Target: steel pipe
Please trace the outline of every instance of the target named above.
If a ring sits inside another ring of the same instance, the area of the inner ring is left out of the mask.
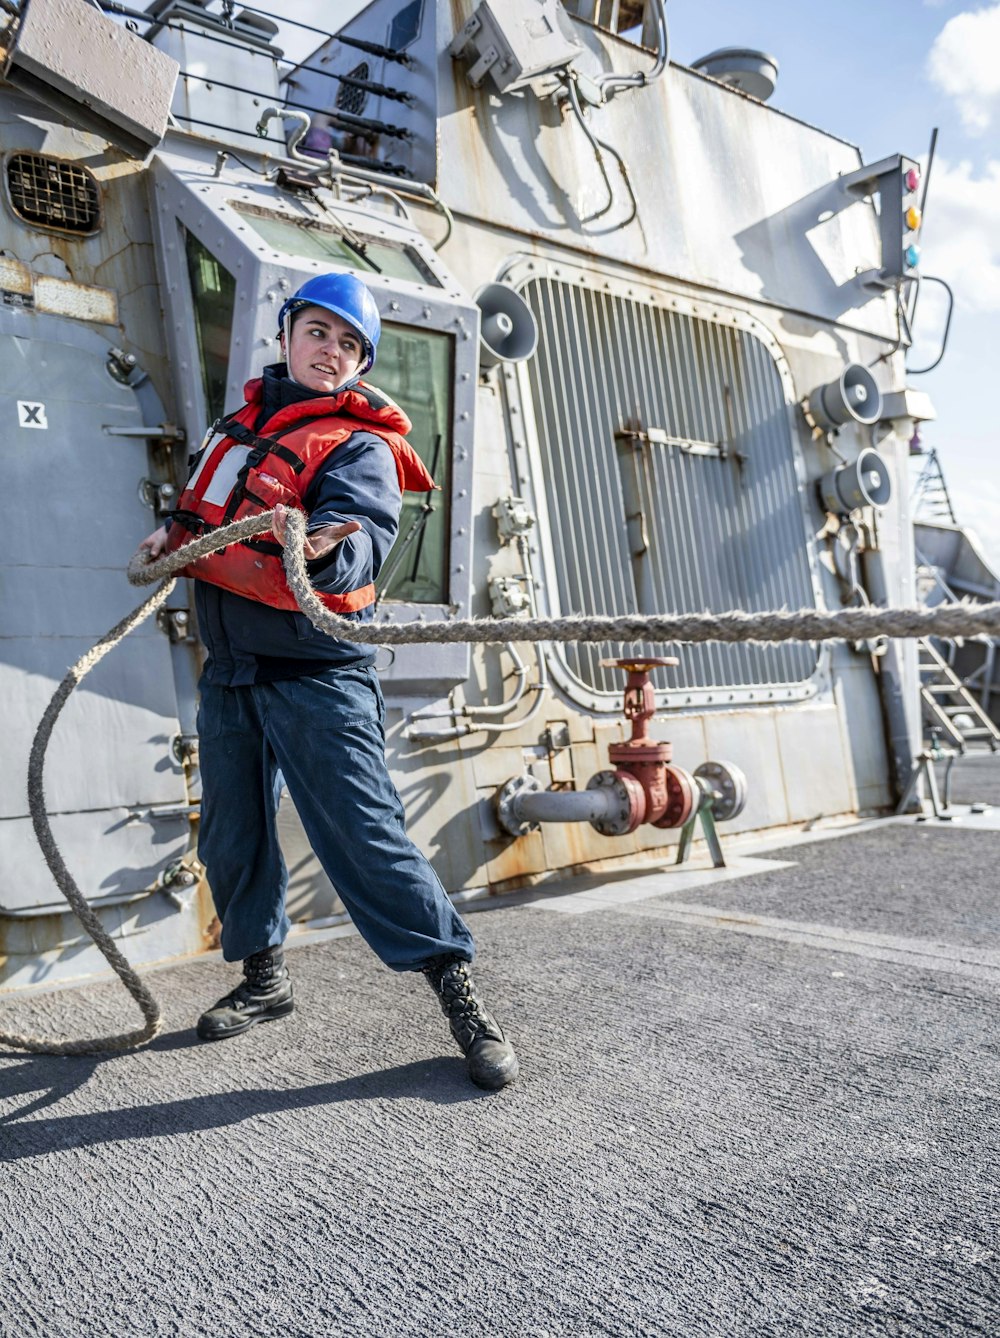
[[[526,789],[518,793],[512,800],[512,813],[519,822],[535,823],[546,822],[591,822],[608,819],[617,808],[617,801],[612,791],[606,789],[554,791],[550,790],[531,791]]]

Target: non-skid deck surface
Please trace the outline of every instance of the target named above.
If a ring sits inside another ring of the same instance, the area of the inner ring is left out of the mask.
[[[1000,1333],[1000,1032],[999,832],[889,826],[777,851],[736,878],[680,884],[671,871],[607,883],[605,902],[570,914],[553,903],[510,907],[474,916],[482,990],[519,1045],[523,1080],[496,1096],[473,1089],[424,980],[386,972],[356,937],[309,944],[289,953],[300,1009],[226,1044],[196,1044],[192,1021],[233,979],[219,958],[170,967],[148,977],[166,1006],[167,1034],[145,1051],[104,1061],[0,1055],[0,1333],[15,1338],[113,1335],[308,1336],[371,1334],[551,1338],[557,1335],[992,1334]],[[92,1034],[132,1020],[121,987],[101,984],[4,1003],[1,1026]]]

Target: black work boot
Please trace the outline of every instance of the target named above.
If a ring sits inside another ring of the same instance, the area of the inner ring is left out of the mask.
[[[466,1057],[469,1076],[479,1087],[498,1090],[518,1077],[519,1065],[513,1048],[493,1016],[488,1011],[477,994],[470,974],[469,963],[461,959],[451,958],[436,961],[424,967],[423,972],[440,1000],[443,1012],[448,1019],[453,1036]]]
[[[240,1034],[258,1022],[279,1018],[291,1013],[294,1007],[292,986],[281,946],[274,946],[251,955],[243,961],[244,981],[200,1017],[197,1026],[197,1035],[204,1040],[223,1039]]]

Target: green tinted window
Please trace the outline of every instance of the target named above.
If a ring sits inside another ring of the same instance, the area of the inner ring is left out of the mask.
[[[264,211],[252,210],[234,204],[233,208],[260,237],[277,251],[290,256],[323,261],[407,281],[441,287],[439,282],[415,249],[367,237],[354,231],[340,231],[307,218],[293,218]]]
[[[210,422],[223,414],[230,341],[233,319],[235,292],[235,280],[191,233],[182,227],[194,310],[196,334],[204,386],[208,418]]]
[[[404,493],[398,538],[385,563],[378,581],[379,599],[441,604],[448,603],[448,501],[450,494],[452,395],[452,338],[442,333],[384,326],[371,381],[393,398],[413,420],[413,427],[408,439],[442,491],[426,494]]]

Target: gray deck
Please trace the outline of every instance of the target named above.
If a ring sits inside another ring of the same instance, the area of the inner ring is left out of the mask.
[[[994,1334],[1000,1331],[1000,1049],[996,1020],[1000,986],[999,831],[984,827],[887,826],[771,851],[735,879],[680,885],[669,871],[475,916],[482,987],[520,1047],[523,1080],[496,1096],[471,1088],[425,983],[386,972],[355,936],[308,943],[290,953],[300,1011],[228,1043],[197,1045],[193,1018],[233,977],[217,957],[160,970],[150,977],[165,1006],[168,1033],[145,1051],[105,1061],[0,1054],[0,1333],[11,1336],[204,1335],[507,1335]],[[88,1033],[131,1017],[120,986],[100,985],[6,1003],[2,1025]],[[998,763],[965,770],[958,798],[988,797]]]

